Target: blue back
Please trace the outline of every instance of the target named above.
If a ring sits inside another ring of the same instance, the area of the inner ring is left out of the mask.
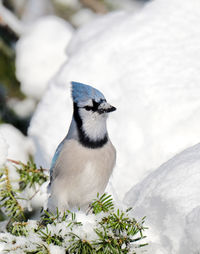
[[[72,81],[71,83],[72,85],[72,96],[73,100],[75,103],[87,101],[87,100],[92,99],[98,102],[101,100],[105,100],[105,98],[103,94],[98,90],[94,88],[91,86],[76,82]]]

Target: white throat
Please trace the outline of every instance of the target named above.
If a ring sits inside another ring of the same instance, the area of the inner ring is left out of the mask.
[[[107,127],[106,125],[107,115],[105,114],[98,115],[100,114],[96,112],[91,112],[89,115],[87,111],[87,115],[81,112],[80,111],[80,115],[82,120],[82,129],[85,134],[92,140],[95,141],[99,140],[104,139],[106,134],[107,134]]]

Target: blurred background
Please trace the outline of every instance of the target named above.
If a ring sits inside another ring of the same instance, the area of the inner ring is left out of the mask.
[[[27,131],[31,117],[37,104],[41,98],[48,80],[53,76],[65,59],[63,59],[67,40],[69,41],[73,32],[85,24],[109,12],[113,12],[117,10],[124,10],[133,12],[138,10],[143,7],[147,0],[55,0],[0,0],[0,124],[7,123],[12,125],[25,135],[27,135]],[[40,78],[41,73],[34,72],[34,63],[38,68],[39,64],[44,64],[44,59],[40,59],[40,55],[36,56],[36,52],[39,43],[49,45],[49,52],[56,51],[51,57],[60,56],[60,60],[56,60],[57,66],[47,66],[47,72],[44,76]],[[52,40],[53,32],[51,34],[51,29],[57,29],[64,36],[60,36],[60,43],[57,43],[57,52],[55,42]],[[37,21],[42,17],[51,15],[55,18],[49,21],[37,25]],[[68,23],[68,31],[66,31],[66,25],[62,28],[59,21],[56,24],[55,16],[60,17]],[[29,67],[32,68],[30,75],[24,75],[23,72],[29,72],[28,65],[28,55],[32,62]],[[40,33],[44,33],[40,26],[46,26],[46,35],[43,36],[43,41],[40,41]],[[35,87],[34,91],[26,87],[30,86],[30,79]],[[24,76],[29,76],[29,80]],[[54,43],[51,48],[51,43]]]
[[[113,114],[109,124],[109,134],[117,150],[117,162],[111,182],[120,200],[126,198],[129,206],[133,206],[138,217],[147,216],[149,231],[149,238],[154,244],[150,253],[200,253],[200,230],[199,226],[200,210],[199,168],[200,148],[200,99],[200,77],[199,73],[200,65],[200,0],[155,0],[151,1],[135,0],[0,0],[0,166],[8,159],[19,160],[26,163],[32,154],[37,165],[48,169],[55,149],[66,133],[71,120],[72,106],[70,96],[70,81],[74,80],[93,85],[101,91],[118,110]],[[30,203],[32,207],[42,207],[46,198],[46,189],[44,185]],[[23,193],[30,199],[33,194]],[[15,171],[11,169],[15,181]]]

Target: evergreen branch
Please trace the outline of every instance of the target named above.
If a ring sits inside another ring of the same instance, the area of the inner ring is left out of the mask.
[[[19,176],[20,182],[20,188],[14,191],[9,175],[9,170],[6,166],[0,173],[0,181],[2,188],[0,191],[0,208],[2,207],[10,220],[6,230],[16,237],[14,241],[6,233],[2,240],[11,249],[6,251],[14,253],[15,250],[30,254],[49,254],[50,252],[48,245],[54,245],[69,254],[111,254],[127,254],[129,253],[136,254],[138,248],[142,248],[148,244],[140,243],[145,237],[143,233],[147,229],[144,227],[145,217],[138,222],[131,216],[130,212],[131,208],[124,211],[115,208],[111,195],[105,194],[101,196],[98,194],[96,199],[90,206],[95,218],[92,222],[95,228],[88,233],[85,227],[87,222],[87,214],[83,222],[77,221],[76,213],[68,211],[61,213],[57,208],[56,215],[50,212],[45,210],[41,216],[40,221],[33,223],[33,227],[27,220],[24,215],[24,210],[18,201],[21,198],[19,194],[24,190],[30,188],[34,189],[39,185],[43,184],[48,178],[42,169],[37,169],[35,164],[32,161],[25,164],[11,160],[11,162],[17,165],[16,170]],[[17,244],[17,238],[23,236],[27,243],[21,246]],[[33,240],[31,250],[28,246],[29,238],[34,239],[40,239],[39,243]],[[96,217],[100,213],[102,214]]]
[[[4,184],[3,185],[1,190],[0,191],[0,207],[3,208],[4,208],[6,215],[17,220],[20,219],[25,219],[23,207],[19,204],[18,199],[17,193],[13,190],[10,180],[9,175],[9,171],[7,167],[5,167],[3,172],[4,174],[4,178],[1,179]]]
[[[111,195],[107,195],[105,192],[100,198],[99,196],[99,192],[97,195],[97,199],[90,205],[92,206],[90,206],[93,211],[94,214],[97,214],[101,212],[107,212],[113,210],[114,208],[113,199],[112,201]]]
[[[45,169],[42,168],[38,169],[37,170],[36,164],[32,161],[30,161],[26,164],[22,164],[24,163],[14,161],[14,163],[20,166],[21,167],[16,167],[18,173],[20,177],[20,181],[19,186],[20,184],[20,189],[18,190],[22,191],[27,187],[36,189],[36,184],[39,184],[40,186],[45,182],[48,180],[48,175],[45,174]]]
[[[70,253],[79,254],[83,253],[84,254],[93,254],[95,253],[92,245],[90,242],[84,239],[82,239],[77,235],[71,232],[67,235],[71,236],[71,241],[72,243],[65,249]]]
[[[11,225],[13,226],[12,229],[11,233],[14,235],[19,236],[28,236],[28,231],[26,227],[28,224],[27,222],[15,222]]]

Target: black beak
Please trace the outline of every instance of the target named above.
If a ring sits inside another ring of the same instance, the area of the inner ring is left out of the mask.
[[[115,111],[117,109],[115,107],[111,105],[106,102],[106,103],[103,104],[98,110],[98,112],[99,114],[108,113]]]
[[[115,111],[117,109],[113,106],[111,106],[111,107],[105,110],[105,112],[109,113]]]

